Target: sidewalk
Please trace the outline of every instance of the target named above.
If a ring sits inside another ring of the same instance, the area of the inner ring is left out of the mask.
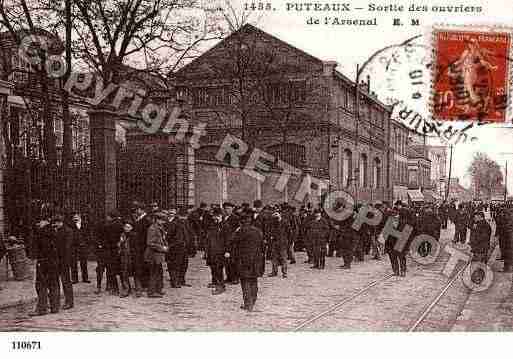
[[[494,261],[491,266],[494,276],[493,283],[489,289],[479,293],[471,293],[451,331],[456,332],[464,332],[478,331],[482,332],[495,331],[509,331],[513,330],[513,298],[512,285],[513,273],[501,273],[503,262]]]
[[[37,297],[35,287],[35,261],[31,261],[30,266],[30,274],[27,279],[20,281],[15,281],[12,277],[12,272],[8,281],[0,280],[0,301],[0,309],[3,309],[24,304],[28,304],[36,301]],[[89,278],[91,282],[90,284],[84,283],[79,283],[73,286],[74,294],[94,291],[96,283],[96,274],[95,270],[96,266],[95,262],[90,261],[88,264],[88,268]],[[1,264],[3,268],[5,268],[5,264],[3,260]],[[79,275],[79,280],[80,279],[80,272]]]

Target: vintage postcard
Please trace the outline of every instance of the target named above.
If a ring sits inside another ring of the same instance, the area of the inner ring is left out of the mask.
[[[214,335],[223,333],[229,342],[242,332],[253,332],[252,336],[236,342],[243,355],[255,355],[269,347],[262,332],[303,333],[285,346],[299,351],[283,355],[320,356],[313,348],[330,348],[329,342],[300,349],[313,332],[337,334],[336,342],[355,332],[444,332],[451,344],[461,332],[513,332],[513,135],[513,5],[510,0],[481,1],[415,0],[325,2],[216,0],[1,0],[0,7],[0,330],[7,358],[21,352],[47,353],[67,345],[79,345],[83,355],[100,347],[82,343],[107,343],[106,336],[91,337],[86,332],[116,334],[98,355],[127,355],[167,339],[186,346],[190,337],[171,337],[181,332],[208,333],[189,345],[206,356],[218,345]],[[369,355],[379,355],[387,342],[370,347],[358,336]],[[470,342],[461,346],[477,357]],[[137,341],[133,331],[149,342]],[[147,335],[165,331],[166,336]]]

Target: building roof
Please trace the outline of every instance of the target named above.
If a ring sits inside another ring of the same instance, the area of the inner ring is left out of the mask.
[[[299,55],[304,56],[317,63],[321,66],[326,62],[284,41],[275,36],[270,34],[251,24],[246,24],[236,31],[232,32],[229,36],[219,42],[211,48],[206,51],[200,56],[196,58],[178,70],[174,74],[170,74],[171,77],[173,75],[178,76],[186,71],[201,58],[216,50],[233,37],[240,33],[256,33],[271,40],[278,42],[291,49],[297,52]],[[387,106],[369,93],[361,89],[360,95],[364,95],[368,100],[391,112],[391,106]],[[344,83],[348,87],[355,87],[355,82],[350,80],[350,79],[338,70],[334,70],[334,77]]]

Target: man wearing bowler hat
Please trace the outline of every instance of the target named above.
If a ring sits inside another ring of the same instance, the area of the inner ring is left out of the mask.
[[[240,308],[248,311],[252,311],[256,302],[258,290],[258,278],[261,268],[261,257],[263,254],[263,236],[260,230],[251,224],[253,219],[254,211],[248,210],[243,213],[241,226],[233,233],[230,251],[224,255],[228,259],[235,257],[234,262],[240,276],[240,280],[243,296],[243,304]]]

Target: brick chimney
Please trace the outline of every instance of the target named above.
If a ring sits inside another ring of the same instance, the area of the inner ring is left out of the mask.
[[[326,61],[324,62],[323,63],[323,75],[326,76],[332,76],[338,64],[336,61]]]

